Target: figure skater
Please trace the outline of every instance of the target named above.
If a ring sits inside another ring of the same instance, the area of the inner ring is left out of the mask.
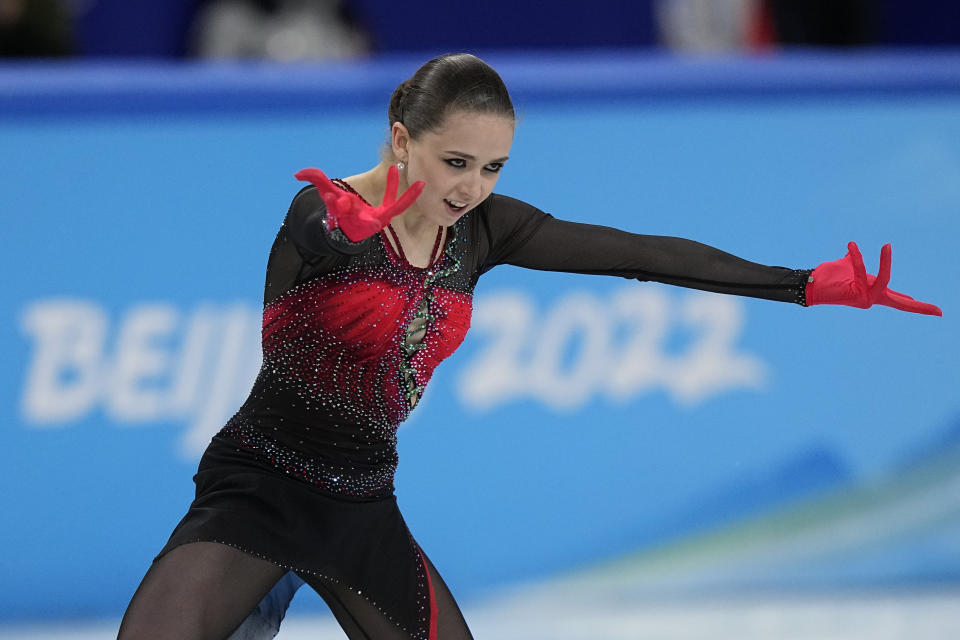
[[[238,635],[270,637],[301,579],[325,600],[349,638],[387,640],[460,640],[472,637],[451,592],[405,525],[394,496],[397,427],[417,405],[435,367],[462,343],[470,323],[472,293],[479,277],[500,263],[551,271],[609,275],[803,305],[836,304],[867,308],[876,303],[915,313],[940,315],[940,309],[889,289],[891,246],[882,248],[878,275],[867,274],[857,245],[850,243],[846,257],[806,270],[756,264],[691,240],[634,234],[607,227],[558,220],[529,204],[492,192],[511,149],[516,117],[506,87],[494,69],[468,53],[433,58],[395,90],[388,107],[389,144],[373,169],[344,179],[330,180],[318,169],[301,170],[296,177],[311,183],[296,194],[273,244],[266,272],[262,336],[263,365],[247,400],[210,443],[198,466],[195,500],[148,571],[127,609],[118,635],[123,639],[215,639]]]

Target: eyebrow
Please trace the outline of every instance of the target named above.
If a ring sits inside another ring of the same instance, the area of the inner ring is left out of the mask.
[[[465,159],[472,160],[476,160],[476,157],[470,154],[464,152],[452,150],[448,150],[443,153],[445,153],[453,155],[457,155]],[[505,156],[491,161],[491,162],[496,163],[501,163],[506,162],[509,158],[509,156]]]

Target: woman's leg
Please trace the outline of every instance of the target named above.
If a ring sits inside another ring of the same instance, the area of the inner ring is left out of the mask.
[[[437,631],[437,640],[472,640],[472,636],[468,628],[465,620],[451,592],[427,556],[423,553],[423,558],[427,567],[431,581],[436,605]]]
[[[431,600],[430,624],[421,629],[404,631],[391,621],[384,612],[361,595],[332,581],[309,575],[301,576],[326,602],[350,640],[474,640],[456,602],[446,585],[428,558],[423,553],[422,558],[429,577],[429,587],[432,591]]]
[[[284,574],[286,570],[267,561],[222,544],[210,542],[197,542],[183,545],[171,550],[151,566],[132,599],[120,627],[119,640],[147,639],[154,640],[223,640],[233,631]]]

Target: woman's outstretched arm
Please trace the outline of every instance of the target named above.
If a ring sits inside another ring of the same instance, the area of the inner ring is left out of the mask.
[[[940,315],[939,308],[887,289],[890,271],[889,245],[884,249],[879,276],[867,275],[855,244],[846,258],[821,265],[815,269],[795,269],[752,262],[696,241],[675,237],[634,234],[609,227],[559,220],[517,200],[495,195],[490,201],[485,222],[491,239],[486,268],[501,263],[542,270],[621,276],[722,293],[754,297],[801,304],[840,304],[861,307],[879,304],[913,312]]]

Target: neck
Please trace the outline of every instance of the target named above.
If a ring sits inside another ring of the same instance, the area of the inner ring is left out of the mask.
[[[390,223],[394,228],[401,228],[408,237],[417,237],[436,234],[437,224],[429,221],[415,210],[415,204],[405,211],[392,219]]]

